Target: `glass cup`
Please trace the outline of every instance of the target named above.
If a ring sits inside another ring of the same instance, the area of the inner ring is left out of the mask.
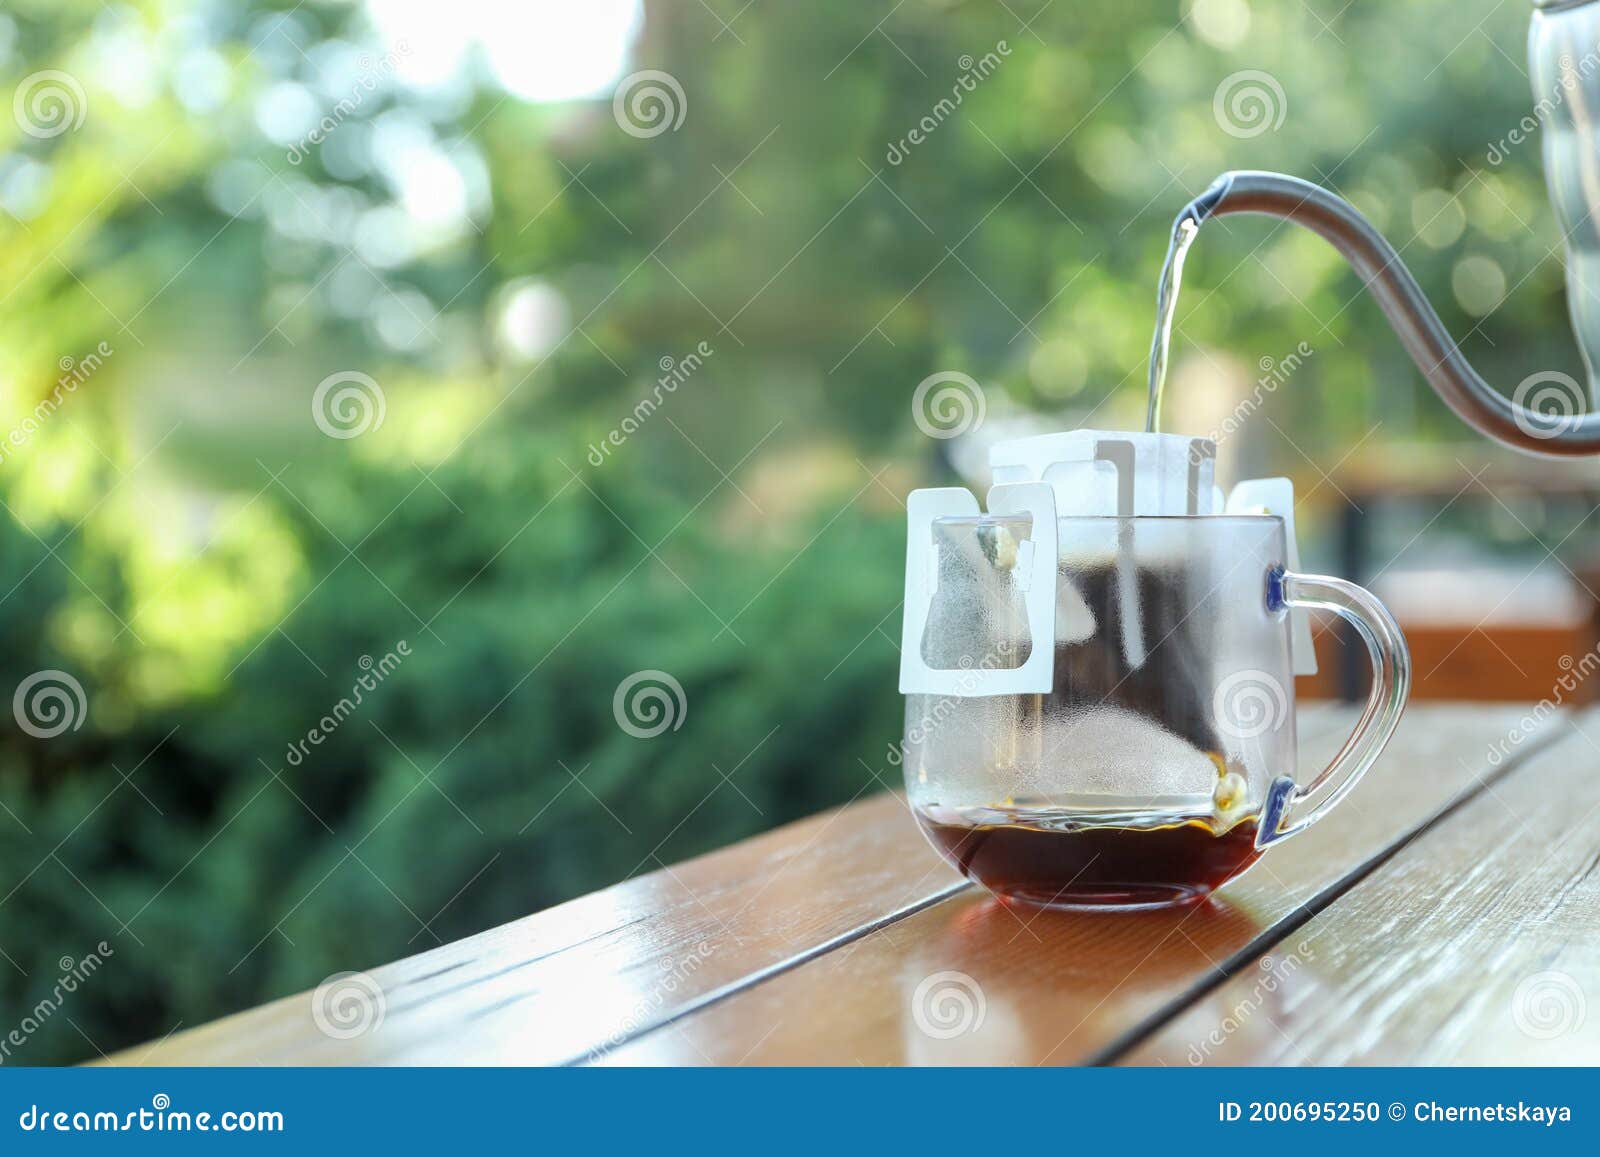
[[[1376,759],[1398,722],[1410,684],[1408,648],[1394,618],[1370,592],[1341,579],[1288,572],[1282,519],[1262,515],[1063,518],[1058,521],[1053,678],[1048,694],[908,694],[904,750],[908,802],[931,842],[954,866],[1005,901],[1052,907],[1154,907],[1197,901],[1250,866],[1270,844],[1302,831],[1343,798]],[[1017,668],[1031,652],[1021,556],[1032,525],[1028,516],[978,515],[934,519],[938,577],[921,648],[930,668],[958,672]],[[1298,785],[1289,608],[1330,610],[1352,624],[1370,652],[1374,675],[1364,712],[1337,757],[1302,787]]]

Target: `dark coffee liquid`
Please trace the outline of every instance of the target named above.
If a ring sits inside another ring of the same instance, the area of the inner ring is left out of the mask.
[[[1058,829],[1019,823],[966,824],[937,821],[917,812],[918,822],[938,850],[958,869],[1005,901],[1049,907],[1150,907],[1199,901],[1257,859],[1255,819],[1246,818],[1219,832],[1208,818],[1196,817],[1157,827],[1086,826]]]

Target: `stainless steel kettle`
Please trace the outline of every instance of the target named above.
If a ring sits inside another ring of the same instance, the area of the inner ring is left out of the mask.
[[[1580,412],[1578,397],[1564,400],[1547,389],[1553,373],[1532,374],[1509,394],[1493,388],[1471,368],[1392,245],[1348,202],[1320,186],[1283,174],[1249,171],[1227,172],[1179,214],[1173,236],[1213,216],[1241,213],[1263,214],[1289,220],[1326,238],[1355,267],[1426,381],[1461,418],[1484,435],[1524,452],[1558,456],[1600,455],[1600,0],[1535,0],[1529,46],[1534,130],[1540,132],[1547,186],[1564,234],[1569,313],[1588,373],[1587,406]]]
[[[1542,152],[1548,192],[1562,229],[1566,251],[1566,278],[1570,316],[1588,374],[1590,409],[1600,408],[1600,377],[1600,219],[1595,215],[1600,206],[1600,4],[1590,0],[1536,0],[1529,38],[1529,73],[1535,101],[1533,115],[1542,136]]]

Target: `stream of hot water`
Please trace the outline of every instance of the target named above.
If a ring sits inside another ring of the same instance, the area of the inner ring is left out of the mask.
[[[1180,288],[1185,257],[1199,229],[1198,216],[1180,215],[1174,226],[1159,282],[1155,328],[1150,351],[1148,374],[1148,402],[1146,432],[1159,432],[1161,406],[1167,372],[1171,331]]]

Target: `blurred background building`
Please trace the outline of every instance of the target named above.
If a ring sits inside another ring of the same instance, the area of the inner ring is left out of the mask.
[[[981,477],[986,442],[1017,430],[1139,425],[1156,280],[1172,214],[1224,168],[1280,168],[1336,187],[1393,238],[1481,372],[1508,388],[1534,371],[1582,375],[1566,323],[1558,233],[1545,199],[1524,64],[1525,5],[1471,0],[1352,6],[1340,0],[1128,0],[1122,3],[813,0],[455,0],[14,0],[0,16],[0,63],[12,112],[0,120],[0,690],[17,693],[0,752],[0,1009],[31,1026],[6,1061],[81,1060],[469,933],[893,783],[904,493],[917,485]],[[1221,438],[1222,475],[1294,477],[1307,564],[1373,583],[1407,622],[1422,695],[1538,699],[1595,643],[1596,469],[1511,458],[1467,433],[1427,389],[1333,250],[1290,228],[1236,217],[1206,229],[1191,257],[1177,325],[1168,427]],[[65,1006],[38,1014],[65,970],[104,943],[110,956]],[[966,374],[965,408],[914,409],[917,386],[936,374]],[[1346,693],[1330,637],[1320,691]],[[622,689],[660,692],[630,719]]]

